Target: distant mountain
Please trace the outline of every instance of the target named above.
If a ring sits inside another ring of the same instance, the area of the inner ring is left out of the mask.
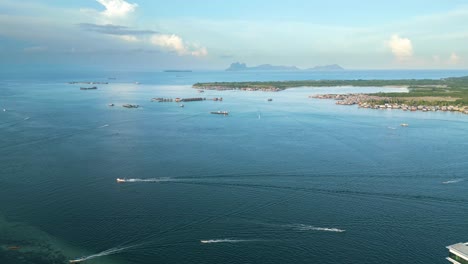
[[[294,66],[279,66],[268,64],[264,64],[257,66],[248,67],[245,63],[236,62],[231,64],[229,68],[226,69],[226,71],[295,71],[302,70]],[[344,70],[344,68],[343,68],[337,64],[334,64],[330,65],[316,66],[312,68],[306,69],[308,71],[333,71]]]
[[[333,64],[331,65],[315,66],[315,67],[307,69],[307,70],[312,71],[337,71],[344,70],[344,68],[337,64]]]
[[[235,62],[237,63],[232,63],[228,69],[225,70],[228,71],[294,71],[299,70],[297,67],[293,66],[278,66],[267,64],[265,64],[257,66],[249,67],[244,63],[243,63]]]

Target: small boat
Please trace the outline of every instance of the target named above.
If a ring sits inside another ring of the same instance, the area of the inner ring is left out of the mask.
[[[403,123],[399,125],[403,127],[407,127],[410,126],[406,123]]]
[[[126,182],[126,179],[118,178],[116,179],[117,183],[122,183]]]
[[[229,112],[227,111],[212,111],[211,114],[225,115],[225,116],[229,114]]]
[[[73,260],[69,260],[69,263],[80,263],[84,261],[83,259],[77,259]]]
[[[180,104],[182,105],[179,105],[179,107],[184,107],[184,104]]]
[[[98,88],[95,86],[91,87],[80,87],[80,90],[95,90]]]
[[[198,90],[199,93],[204,93],[206,91],[202,90]]]
[[[272,98],[268,98],[267,101],[271,102],[272,100]]]
[[[107,106],[111,106],[111,107],[115,105],[112,103]]]

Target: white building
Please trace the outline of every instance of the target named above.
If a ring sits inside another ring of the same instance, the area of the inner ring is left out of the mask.
[[[447,247],[449,250],[449,257],[447,257],[447,260],[454,264],[468,264],[468,243],[459,243]]]

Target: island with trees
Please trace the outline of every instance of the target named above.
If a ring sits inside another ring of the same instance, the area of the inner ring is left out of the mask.
[[[372,93],[348,94],[330,94],[309,96],[312,98],[321,99],[332,99],[337,100],[337,104],[344,105],[359,105],[360,107],[378,109],[398,109],[414,111],[454,111],[468,114],[468,76],[464,77],[454,77],[438,79],[410,79],[388,80],[311,80],[289,81],[247,82],[223,82],[197,83],[193,85],[193,88],[207,90],[234,90],[278,92],[289,88],[308,87],[338,87],[343,86],[366,87],[406,87],[409,91],[405,93],[388,92]]]

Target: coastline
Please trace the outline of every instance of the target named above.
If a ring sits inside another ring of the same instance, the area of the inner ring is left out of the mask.
[[[313,96],[308,96],[317,99],[332,99],[337,100],[336,104],[341,105],[358,105],[362,108],[381,109],[401,109],[404,111],[442,111],[457,112],[468,114],[468,76],[463,77],[453,77],[437,79],[411,79],[389,80],[317,80],[295,81],[245,82],[225,82],[197,83],[193,84],[192,88],[207,90],[216,90],[220,91],[229,90],[256,91],[277,92],[292,88],[319,88],[328,87],[332,88],[349,87],[359,87],[364,88],[368,87],[395,88],[404,88],[408,89],[408,93],[383,92],[368,94],[364,93],[343,95],[339,94],[325,94]]]
[[[454,102],[456,98],[445,99],[446,104],[444,105],[411,104],[401,103],[391,103],[392,99],[387,97],[383,97],[366,94],[357,94],[321,94],[317,95],[309,96],[309,98],[318,99],[322,99],[335,100],[337,105],[358,105],[359,108],[374,109],[387,109],[391,110],[398,109],[405,111],[419,111],[426,112],[430,111],[435,112],[439,111],[448,112],[459,112],[464,114],[468,114],[468,106],[463,106],[451,105],[450,102]],[[428,97],[430,98],[425,99],[429,101],[435,98]],[[440,101],[434,100],[438,103]]]

